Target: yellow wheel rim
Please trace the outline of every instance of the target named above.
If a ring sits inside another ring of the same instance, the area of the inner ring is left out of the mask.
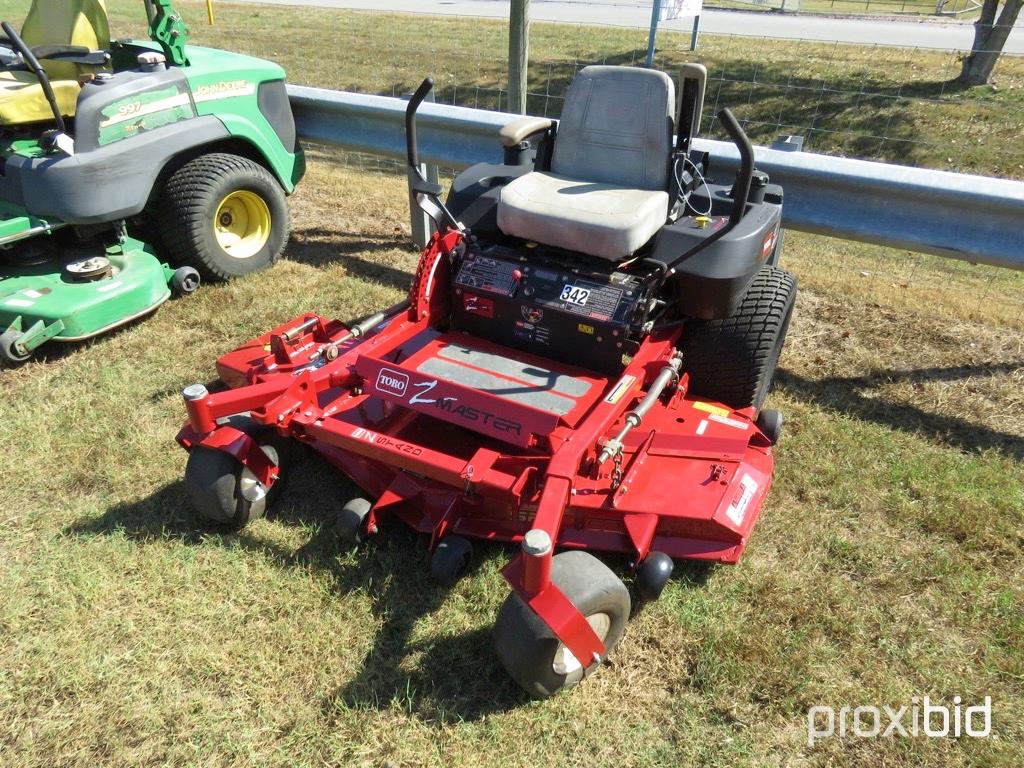
[[[215,214],[214,229],[217,243],[229,256],[239,259],[247,259],[258,253],[266,244],[270,237],[272,221],[269,207],[261,196],[253,192],[245,190],[238,190],[227,195],[220,203]]]

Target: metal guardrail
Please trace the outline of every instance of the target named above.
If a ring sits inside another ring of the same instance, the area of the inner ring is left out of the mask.
[[[960,174],[800,152],[791,152],[755,147],[757,166],[785,189],[784,226],[791,229],[1024,270],[1024,182]],[[304,139],[375,154],[404,157],[404,100],[290,85],[288,89],[299,134]],[[477,162],[501,162],[502,151],[498,138],[499,129],[518,115],[437,104],[424,104],[419,113],[418,130],[421,161],[462,168]],[[712,174],[735,174],[739,156],[733,144],[698,138],[694,147],[712,154]]]

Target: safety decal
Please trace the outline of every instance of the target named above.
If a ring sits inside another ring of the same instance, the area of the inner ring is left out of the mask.
[[[619,380],[604,401],[605,403],[614,404],[618,402],[632,387],[636,381],[636,377],[632,375],[625,375]]]
[[[698,410],[711,414],[717,415],[721,417],[727,417],[731,411],[726,408],[701,401],[697,401],[693,403],[693,407]]]
[[[712,413],[708,417],[709,420],[734,428],[743,430],[747,430],[749,426],[747,422],[742,421],[721,416],[716,413]]]
[[[740,480],[740,488],[726,512],[727,517],[737,526],[742,526],[746,511],[758,488],[758,483],[748,475],[744,474]]]

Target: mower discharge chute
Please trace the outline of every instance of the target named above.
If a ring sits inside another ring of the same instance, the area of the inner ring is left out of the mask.
[[[48,340],[73,341],[92,337],[155,310],[171,293],[190,294],[202,279],[226,279],[266,267],[278,258],[288,237],[287,196],[305,170],[280,67],[270,62],[233,53],[186,45],[187,29],[167,0],[144,0],[151,41],[111,41],[102,0],[34,0],[20,34],[3,22],[9,54],[0,59],[0,362],[21,363]]]
[[[763,408],[795,299],[795,280],[775,266],[783,191],[754,169],[752,146],[727,109],[717,116],[740,150],[741,171],[730,185],[711,182],[709,157],[692,149],[707,76],[702,66],[685,67],[677,137],[673,144],[674,83],[662,72],[624,67],[589,67],[571,85],[561,122],[524,118],[503,130],[506,164],[472,166],[456,179],[445,204],[419,171],[414,115],[432,85],[426,80],[407,107],[408,157],[413,193],[438,226],[419,262],[408,299],[355,325],[305,313],[219,359],[218,372],[230,389],[213,395],[199,384],[184,390],[189,420],[177,438],[190,453],[184,478],[191,502],[206,519],[237,528],[265,511],[287,470],[289,437],[313,447],[364,491],[339,512],[337,529],[352,542],[376,533],[382,518],[393,517],[430,536],[434,578],[449,585],[465,572],[475,538],[519,543],[521,552],[503,571],[513,591],[500,610],[493,634],[498,655],[513,678],[532,695],[546,696],[575,683],[604,659],[621,637],[632,606],[628,589],[591,551],[625,552],[636,565],[635,590],[641,601],[658,597],[678,557],[731,564],[741,555],[769,489],[781,416]]]

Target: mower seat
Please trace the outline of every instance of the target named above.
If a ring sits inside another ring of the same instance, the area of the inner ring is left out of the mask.
[[[651,239],[666,223],[669,211],[669,173],[675,100],[674,82],[663,72],[631,67],[593,66],[582,69],[570,86],[555,140],[550,172],[536,171],[521,176],[502,188],[497,211],[498,227],[506,234],[615,261],[628,257]]]
[[[110,44],[108,20],[104,0],[34,0],[22,28],[21,37],[30,48],[42,46],[81,46],[91,51],[106,50]],[[19,125],[52,120],[52,113],[37,78],[32,72],[21,69],[0,70],[0,125]],[[78,77],[82,74],[98,71],[99,67],[52,59],[44,59],[39,61],[48,75],[61,113],[68,118],[74,116],[80,89]]]

